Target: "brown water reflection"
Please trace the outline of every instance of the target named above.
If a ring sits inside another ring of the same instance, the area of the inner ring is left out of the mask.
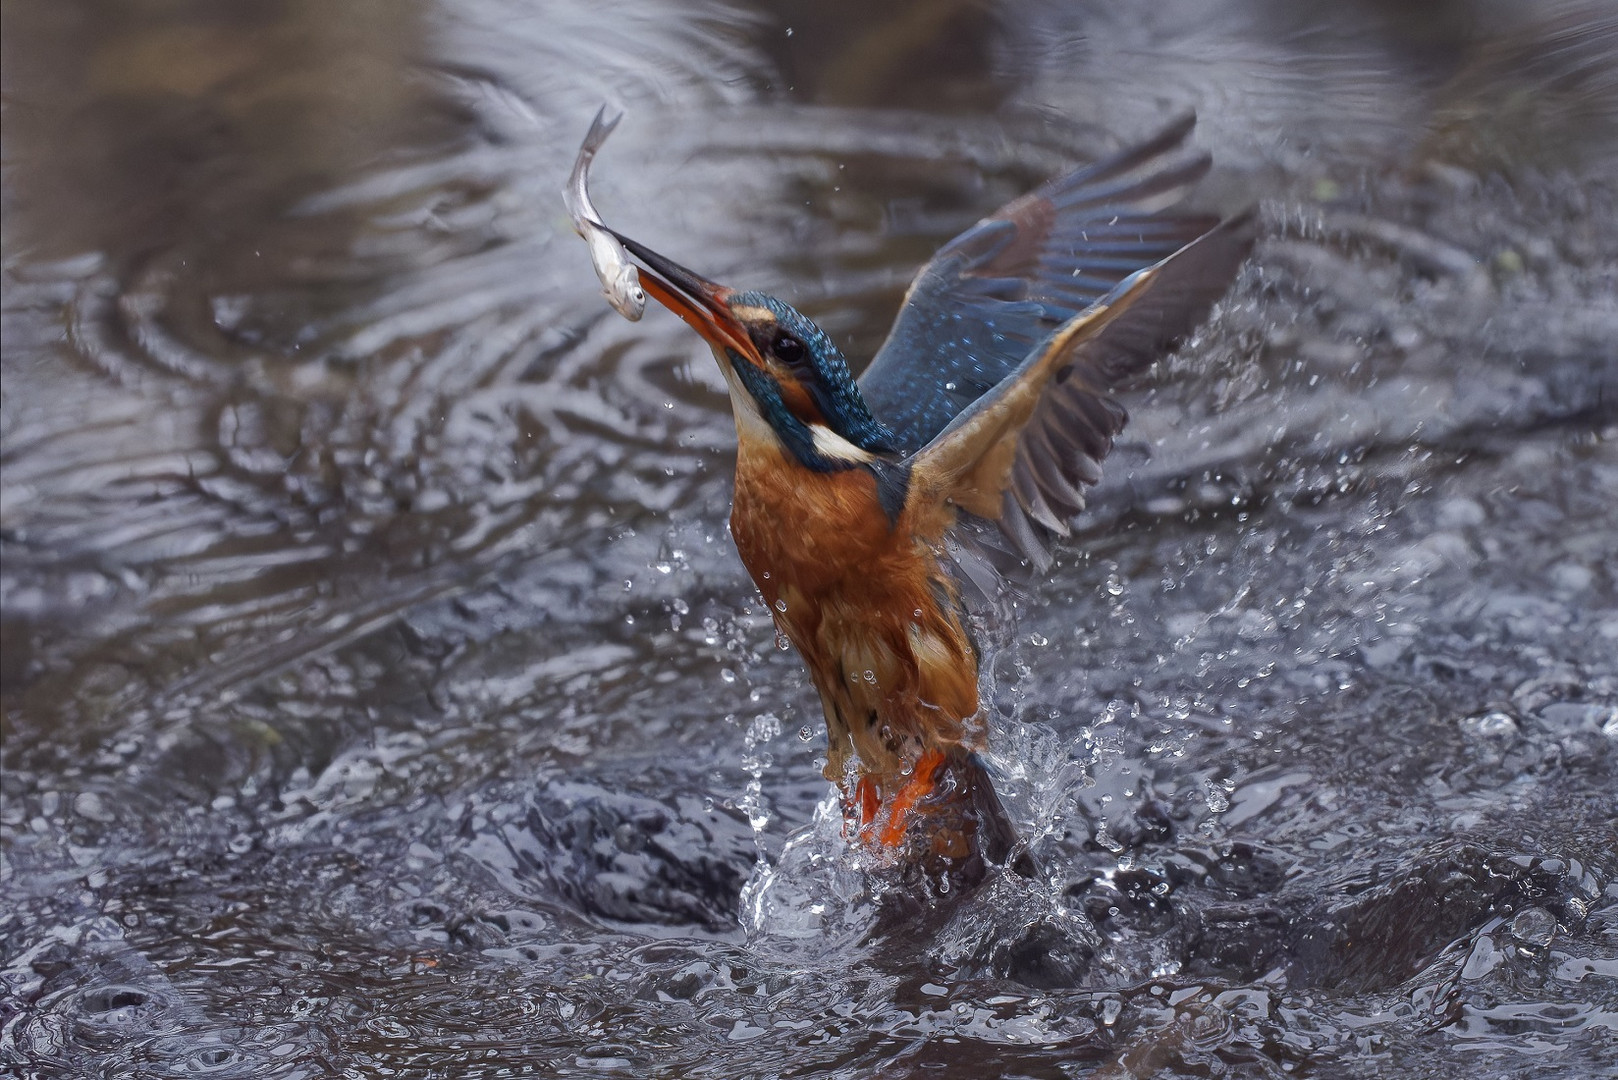
[[[1618,13],[1608,4],[1072,4],[366,3],[143,3],[4,6],[4,299],[0,397],[0,716],[4,734],[0,1057],[17,1070],[143,1075],[760,1075],[1258,1075],[1592,1073],[1614,1053],[1614,740],[1618,735],[1615,394]],[[603,99],[629,111],[597,169],[597,202],[629,231],[715,278],[777,291],[868,356],[916,265],[950,233],[1049,174],[1194,106],[1217,162],[1212,203],[1260,202],[1268,230],[1249,274],[1202,338],[1129,401],[1135,422],[1084,531],[1001,631],[994,667],[1002,766],[1052,881],[1003,883],[867,943],[871,896],[812,818],[820,795],[813,708],[794,658],[777,652],[724,534],[731,428],[712,363],[673,319],[624,324],[605,308],[558,197],[577,139]]]

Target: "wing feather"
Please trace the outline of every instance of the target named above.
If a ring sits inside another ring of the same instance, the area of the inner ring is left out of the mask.
[[[859,382],[861,393],[874,415],[893,431],[902,450],[915,451],[935,436],[957,415],[1014,371],[1033,345],[1101,299],[1132,273],[1163,260],[1218,224],[1214,216],[1158,213],[1177,202],[1209,170],[1209,156],[1184,145],[1196,119],[1189,113],[1142,143],[1057,179],[1009,204],[947,243],[916,276],[890,334]]]
[[[1016,551],[1026,560],[1038,566],[1048,566],[1052,558],[1025,513],[1010,491],[1004,493],[998,523],[1002,532],[1013,545]]]
[[[1043,541],[1050,534],[1068,535],[1067,520],[1084,505],[1083,487],[1101,479],[1100,465],[1127,421],[1127,411],[1108,394],[1120,382],[1141,373],[1175,342],[1203,320],[1212,304],[1224,293],[1253,245],[1253,219],[1251,211],[1223,222],[1163,260],[1124,279],[1103,299],[1050,334],[1008,377],[964,410],[911,459],[911,499],[930,499],[996,522],[1017,551],[1043,571],[1052,559]]]

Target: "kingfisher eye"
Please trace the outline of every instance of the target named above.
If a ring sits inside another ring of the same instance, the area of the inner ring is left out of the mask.
[[[771,351],[776,358],[789,365],[795,366],[802,363],[806,356],[806,348],[802,342],[784,331],[778,331],[771,345]]]

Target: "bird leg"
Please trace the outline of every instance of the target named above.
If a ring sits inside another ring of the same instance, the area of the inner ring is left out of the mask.
[[[878,839],[884,847],[897,848],[904,839],[912,810],[933,791],[937,774],[945,759],[944,753],[936,749],[925,750],[913,767],[913,772],[894,795],[889,806],[886,820],[878,831]]]
[[[934,792],[946,755],[939,749],[928,749],[922,753],[895,791],[885,782],[896,778],[867,773],[855,782],[851,799],[845,795],[845,817],[850,825],[855,825],[860,840],[871,846],[893,850],[902,846],[910,823],[920,804]]]
[[[867,773],[844,786],[845,835],[869,849],[915,865],[932,877],[946,877],[959,885],[980,880],[986,864],[1004,865],[1021,876],[1037,880],[1040,870],[1029,852],[1018,847],[1016,833],[980,756],[957,748],[924,750],[905,773]]]

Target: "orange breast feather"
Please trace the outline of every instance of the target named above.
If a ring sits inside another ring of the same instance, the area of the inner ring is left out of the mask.
[[[896,774],[914,763],[922,752],[964,743],[977,749],[983,736],[972,722],[978,709],[976,656],[961,617],[953,583],[928,540],[940,531],[932,521],[919,536],[909,511],[893,526],[878,502],[875,478],[862,467],[820,474],[789,465],[773,447],[746,451],[739,458],[731,528],[742,558],[770,608],[774,620],[802,655],[822,700],[829,731],[827,778],[842,781],[851,751],[861,773]]]

